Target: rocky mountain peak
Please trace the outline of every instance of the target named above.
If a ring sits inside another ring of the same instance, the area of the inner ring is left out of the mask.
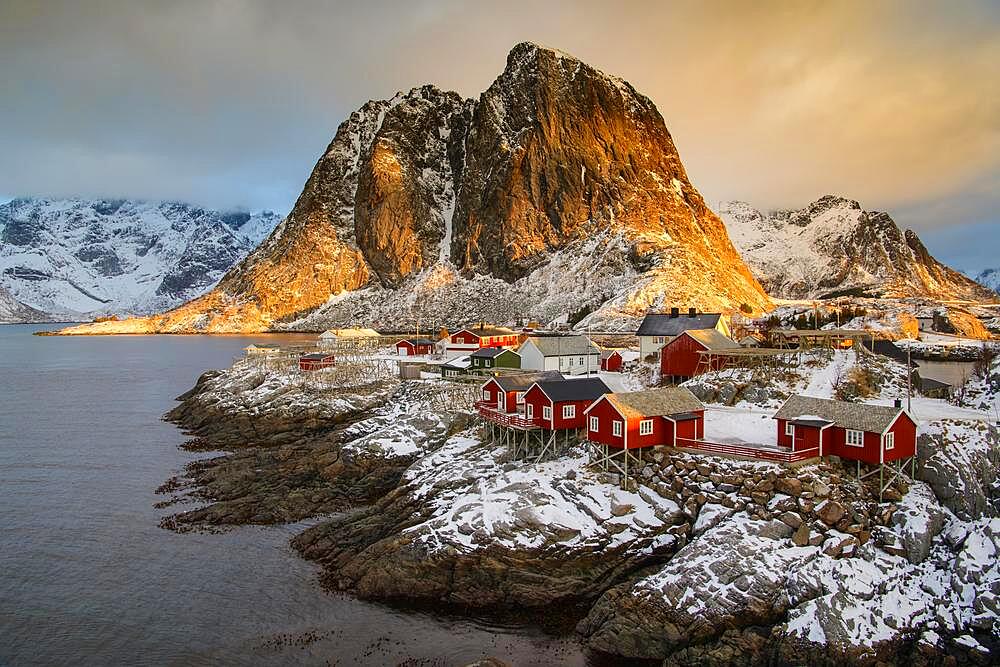
[[[523,42],[509,52],[506,68],[475,101],[426,85],[388,99],[368,102],[346,119],[317,163],[290,215],[261,247],[222,280],[217,291],[139,327],[155,330],[234,331],[286,326],[322,327],[342,322],[399,328],[422,315],[447,324],[462,320],[553,319],[591,310],[590,322],[630,326],[649,309],[679,302],[704,309],[766,308],[770,302],[729,241],[724,226],[690,182],[664,121],[652,103],[625,82],[554,49]]]
[[[912,230],[903,231],[888,213],[864,210],[858,201],[827,194],[799,210],[762,213],[746,203],[728,203],[720,212],[731,237],[755,275],[771,295],[786,298],[821,298],[845,294],[894,297],[920,296],[945,299],[993,300],[994,296],[971,280],[937,261]]]

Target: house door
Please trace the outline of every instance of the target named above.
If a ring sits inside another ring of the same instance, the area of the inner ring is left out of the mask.
[[[498,395],[498,406],[501,411],[506,412],[506,393],[501,391]]]

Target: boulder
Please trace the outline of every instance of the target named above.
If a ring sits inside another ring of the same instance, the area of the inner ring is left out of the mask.
[[[837,501],[828,500],[815,508],[816,515],[828,526],[834,526],[846,516],[847,512],[846,508]]]

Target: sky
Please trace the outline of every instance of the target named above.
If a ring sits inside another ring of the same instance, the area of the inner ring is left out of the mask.
[[[526,39],[568,51],[601,70],[624,77],[658,105],[692,180],[713,207],[728,199],[744,199],[762,209],[799,208],[827,193],[858,199],[867,210],[887,210],[901,226],[917,230],[935,255],[967,271],[1000,264],[1000,3],[987,1],[763,2],[522,2],[344,2],[217,0],[45,2],[0,2],[0,195],[97,196],[184,200],[208,206],[288,211],[340,122],[363,103],[429,82],[474,98],[502,71],[509,48]]]

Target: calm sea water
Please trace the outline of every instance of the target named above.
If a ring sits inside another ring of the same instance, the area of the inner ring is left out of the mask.
[[[194,458],[176,447],[185,439],[176,427],[159,420],[204,369],[226,367],[247,343],[270,337],[32,337],[41,326],[0,326],[0,665],[70,664],[81,665],[335,664],[344,665],[420,664],[459,665],[490,654],[518,665],[591,664],[574,641],[554,638],[532,628],[502,626],[398,610],[323,592],[317,584],[317,569],[292,553],[287,540],[302,527],[243,527],[221,535],[175,534],[156,525],[167,511],[154,509],[156,487]],[[304,645],[295,638],[320,637]]]

